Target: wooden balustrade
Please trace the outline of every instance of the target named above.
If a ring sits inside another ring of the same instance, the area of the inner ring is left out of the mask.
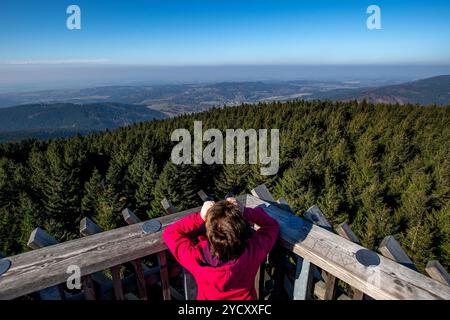
[[[252,195],[239,196],[239,200],[247,207],[263,207],[267,213],[280,223],[280,234],[276,247],[277,252],[269,256],[268,264],[261,267],[257,283],[260,299],[267,299],[269,289],[265,288],[266,280],[280,277],[272,272],[283,272],[282,264],[288,251],[297,258],[293,285],[281,285],[281,289],[290,291],[290,296],[295,299],[313,298],[314,291],[321,291],[324,298],[348,299],[348,295],[337,295],[337,281],[341,280],[351,286],[352,299],[362,299],[364,295],[379,299],[450,299],[449,277],[443,267],[435,261],[429,263],[426,270],[432,278],[418,272],[393,238],[386,239],[379,248],[383,255],[378,254],[361,246],[356,236],[345,223],[333,229],[316,205],[303,215],[313,221],[294,215],[288,203],[283,198],[276,202],[265,186],[259,186],[252,191]],[[84,237],[62,243],[52,241],[46,246],[35,246],[35,241],[29,244],[36,247],[34,251],[0,259],[8,259],[11,263],[10,268],[0,276],[0,299],[12,299],[65,283],[68,277],[67,268],[76,264],[85,280],[83,290],[85,298],[89,298],[90,289],[98,287],[90,298],[109,298],[124,299],[134,290],[138,291],[140,300],[148,297],[143,290],[149,285],[160,283],[164,299],[169,299],[176,295],[170,286],[168,278],[181,274],[182,270],[179,266],[168,265],[166,253],[167,248],[161,236],[161,231],[168,225],[194,212],[198,212],[200,207],[177,212],[166,198],[163,204],[169,214],[155,219],[161,223],[162,229],[156,232],[147,234],[141,229],[143,224],[131,210],[123,210],[124,219],[129,225],[114,230],[104,231],[87,219],[80,224],[80,232]],[[121,280],[116,267],[134,261],[135,274]],[[110,268],[113,279],[106,284],[95,285],[94,275]],[[142,259],[155,254],[158,255],[158,266],[149,268],[142,264]],[[192,278],[184,277],[185,289],[189,289]],[[325,281],[313,284],[313,277],[323,277]],[[206,195],[204,192],[199,194],[203,199]],[[280,281],[272,287],[279,288]],[[38,239],[41,232],[33,238]],[[271,261],[276,256],[276,262]],[[319,269],[323,271],[321,276]]]

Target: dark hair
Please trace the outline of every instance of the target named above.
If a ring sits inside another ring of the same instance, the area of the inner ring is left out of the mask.
[[[216,257],[223,261],[227,261],[238,258],[245,251],[246,243],[248,236],[247,226],[242,214],[238,206],[225,200],[222,200],[215,203],[208,211],[206,218],[206,233],[210,247],[211,255]]]

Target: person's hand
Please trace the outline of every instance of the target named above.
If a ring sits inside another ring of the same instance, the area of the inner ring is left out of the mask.
[[[206,220],[206,216],[209,209],[213,206],[215,202],[213,201],[205,201],[201,209],[201,217],[203,220],[204,221]]]
[[[238,206],[241,213],[245,212],[244,211],[244,207],[243,205],[239,200],[234,197],[228,197],[227,196],[226,201],[233,203],[233,204]]]

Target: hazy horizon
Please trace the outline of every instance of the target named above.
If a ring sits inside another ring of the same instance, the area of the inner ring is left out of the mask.
[[[26,65],[0,65],[0,93],[60,89],[73,89],[113,85],[145,85],[225,82],[256,81],[290,81],[301,80],[324,81],[380,81],[380,84],[405,82],[442,75],[450,74],[450,65],[336,65],[230,65],[208,66],[152,66],[114,65],[62,64],[58,65],[34,64]]]

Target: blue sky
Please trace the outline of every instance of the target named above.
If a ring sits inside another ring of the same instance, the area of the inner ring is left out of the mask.
[[[66,0],[44,1],[3,0],[0,4],[0,64],[11,64],[27,62],[48,63],[69,63],[143,64],[156,66],[270,64],[450,64],[450,6],[448,1],[338,0],[322,1],[259,0],[243,1],[228,0],[140,1],[102,1]],[[69,31],[66,27],[66,7],[71,4],[78,4],[81,9],[82,29]],[[367,7],[371,4],[380,5],[382,12],[382,30],[370,30],[366,29]]]

